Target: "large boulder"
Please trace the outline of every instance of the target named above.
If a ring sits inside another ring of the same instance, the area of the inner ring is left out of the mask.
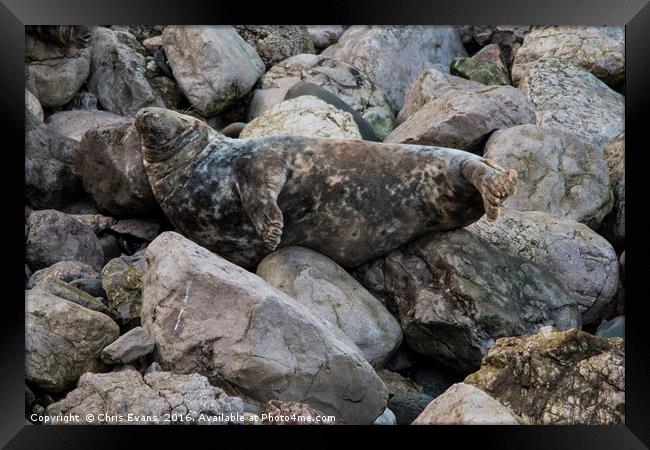
[[[27,288],[32,288],[41,281],[48,279],[57,279],[66,282],[71,282],[80,279],[90,277],[98,277],[98,272],[90,266],[82,262],[71,260],[73,261],[62,261],[51,265],[46,268],[38,270],[32,274],[27,284]]]
[[[625,360],[623,339],[598,337],[576,329],[562,332],[545,327],[537,335],[501,338],[483,360],[481,370],[465,378],[465,383],[474,385],[487,393],[528,421],[534,424],[557,425],[564,424],[568,425],[623,424],[625,420]]]
[[[398,315],[407,344],[414,350],[466,373],[479,367],[481,359],[499,337],[534,333],[542,325],[553,325],[563,330],[580,326],[580,317],[575,299],[552,275],[530,262],[483,241],[463,229],[442,233],[432,233],[357,269],[357,274],[362,284],[374,294],[385,299],[390,309]]]
[[[91,65],[91,49],[86,47],[79,47],[74,45],[66,46],[60,46],[41,40],[30,34],[25,35],[25,87],[34,94],[43,107],[60,107],[71,101],[88,77]]]
[[[622,245],[625,241],[625,133],[621,133],[604,146],[603,151],[608,164],[610,185],[614,196],[614,205],[611,212],[605,219],[602,224],[601,231],[609,240],[617,245]]]
[[[162,35],[164,50],[173,74],[181,89],[196,111],[203,116],[210,117],[222,111],[247,95],[264,71],[264,64],[255,50],[239,36],[232,26],[167,26]]]
[[[79,180],[73,169],[73,155],[79,143],[53,131],[27,110],[25,116],[25,196],[30,205],[37,208],[56,208],[61,207],[81,192]]]
[[[102,286],[107,295],[109,309],[115,316],[118,323],[122,326],[128,328],[136,326],[140,323],[140,313],[142,302],[142,279],[147,267],[146,259],[142,256],[122,256],[111,260],[103,267],[101,274]]]
[[[523,125],[498,131],[492,135],[486,144],[484,156],[504,167],[515,169],[518,174],[517,192],[504,202],[505,206],[522,211],[541,211],[581,222],[593,228],[597,227],[612,208],[613,198],[609,184],[608,167],[602,150],[591,143],[561,129],[531,125]]]
[[[165,107],[164,102],[159,93],[150,83],[146,75],[146,51],[133,35],[127,32],[115,31],[102,27],[98,27],[93,31],[92,42],[92,65],[88,85],[90,90],[97,98],[103,108],[115,114],[123,116],[129,116],[134,114],[143,107],[152,106]]]
[[[144,168],[140,138],[134,127],[129,122],[102,126],[87,131],[83,136],[74,154],[74,167],[80,178],[85,191],[90,195],[99,208],[116,216],[141,214],[157,208],[157,202],[153,194]]]
[[[60,111],[49,116],[46,122],[50,129],[67,137],[75,140],[80,141],[85,132],[91,129],[99,126],[126,123],[129,119],[104,111],[70,110],[72,111]]]
[[[147,247],[146,253],[149,264],[143,283],[142,326],[151,333],[157,343],[156,358],[164,369],[182,373],[200,372],[214,382],[225,381],[257,401],[281,400],[303,402],[320,411],[352,424],[370,424],[383,412],[387,401],[386,388],[356,345],[339,329],[313,315],[305,306],[268,284],[264,280],[225,260],[174,232],[164,232]]]
[[[314,53],[315,49],[310,35],[306,25],[235,25],[235,29],[239,35],[255,49],[267,68],[272,66],[292,56],[307,53]]]
[[[619,278],[618,259],[613,247],[602,237],[583,224],[542,212],[533,211],[521,212],[503,207],[498,221],[490,222],[484,218],[465,228],[481,239],[505,250],[518,255],[544,268],[553,275],[566,287],[570,290],[577,301],[582,317],[583,324],[598,322],[612,312],[615,304]]]
[[[429,102],[409,117],[386,138],[384,142],[429,145],[454,148],[480,153],[487,137],[496,130],[535,122],[535,111],[531,103],[520,91],[510,86],[489,86],[471,90],[451,91],[440,97]]]
[[[456,383],[441,395],[433,400],[415,420],[411,425],[519,425],[522,421],[517,415],[481,390],[471,385],[463,383]]]
[[[526,35],[522,45],[519,49],[514,60],[513,71],[520,70],[519,66],[532,62],[544,57],[552,57],[566,60],[575,65],[591,73],[610,85],[622,85],[625,75],[624,37],[613,37],[599,27],[593,26],[536,26]]]
[[[403,106],[396,118],[397,123],[400,124],[430,101],[438,98],[450,91],[475,89],[485,87],[480,83],[449,74],[433,68],[426,68],[421,71],[414,80],[406,94]]]
[[[275,65],[261,78],[257,88],[254,92],[248,112],[249,121],[275,105],[283,101],[289,88],[301,81],[318,85],[334,94],[356,111],[368,122],[379,139],[383,139],[393,128],[394,115],[383,90],[370,80],[368,76],[358,69],[344,62],[322,55],[300,54],[287,59]]]
[[[401,342],[402,336],[399,324],[386,308],[343,269],[332,260],[321,254],[303,247],[284,247],[266,256],[258,265],[256,273],[274,287],[285,293],[307,307],[315,316],[328,321],[339,328],[360,348],[368,362],[376,368],[381,368],[396,350]]]
[[[557,128],[577,135],[599,147],[601,147],[624,130],[624,97],[610,88],[604,83],[588,72],[564,60],[552,58],[542,58],[533,62],[518,66],[512,71],[513,81],[526,95],[533,104],[536,112],[536,121],[538,125]]]
[[[77,261],[87,264],[97,271],[101,270],[104,258],[102,248],[96,236],[90,228],[64,213],[54,210],[41,210],[31,213],[28,219],[29,231],[26,242],[25,259],[32,269],[42,269],[61,261]]]
[[[364,26],[351,26],[346,30],[336,43],[323,51],[323,55],[346,62],[362,70],[379,86],[385,91],[395,113],[402,108],[405,93],[419,72],[424,68],[433,67],[446,71],[454,58],[467,55],[456,29],[450,26]]]
[[[178,374],[160,371],[152,372],[143,376],[132,367],[124,370],[107,373],[86,373],[80,378],[78,386],[63,399],[48,406],[47,414],[52,416],[73,414],[80,415],[80,424],[105,425],[203,424],[226,425],[231,417],[235,418],[243,413],[243,403],[240,398],[228,396],[222,389],[210,385],[206,378],[198,374]],[[93,416],[93,420],[88,420],[89,415]],[[118,420],[118,415],[124,419]]]
[[[358,140],[363,139],[352,115],[333,106],[316,97],[307,95],[284,101],[267,110],[246,125],[239,137],[243,139],[274,135],[298,135],[323,138],[354,139]]]
[[[25,379],[48,392],[59,392],[74,385],[82,374],[89,371],[97,371],[103,369],[99,356],[102,349],[119,337],[119,327],[109,317],[43,291],[37,290],[28,290],[25,295]]]

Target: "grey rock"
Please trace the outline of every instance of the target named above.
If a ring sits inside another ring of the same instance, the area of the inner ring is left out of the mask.
[[[616,337],[624,339],[625,337],[625,316],[619,316],[609,320],[603,320],[596,330],[595,335],[603,337]]]
[[[89,294],[95,298],[99,297],[106,298],[106,294],[102,287],[101,279],[97,276],[89,276],[87,277],[80,278],[70,281],[69,283],[71,286]]]
[[[377,373],[388,389],[389,395],[392,396],[402,393],[423,393],[423,388],[412,381],[400,375],[399,373],[384,369],[377,371]]]
[[[461,77],[487,85],[510,85],[510,77],[508,71],[502,65],[498,65],[491,61],[481,60],[474,58],[463,57],[454,59],[450,66],[450,73]]]
[[[104,125],[118,124],[127,122],[126,118],[108,112],[102,111],[72,110],[74,111],[61,111],[49,116],[46,122],[50,129],[67,137],[75,140],[80,141],[85,132],[92,128]]]
[[[152,352],[155,346],[155,342],[148,332],[143,327],[135,327],[124,334],[112,343],[104,348],[101,353],[101,358],[104,363],[109,364],[127,364],[140,358]]]
[[[395,425],[397,424],[397,420],[395,414],[388,408],[386,408],[382,414],[377,418],[373,424],[374,425]]]
[[[72,261],[63,261],[55,263],[44,269],[37,270],[30,278],[27,287],[32,288],[41,281],[48,278],[54,278],[68,283],[78,279],[81,279],[87,277],[96,277],[99,275],[97,271],[87,264],[74,260]]]
[[[112,217],[99,214],[69,214],[69,216],[80,222],[85,225],[92,229],[96,235],[100,235],[111,228],[111,226],[118,221]]]
[[[625,133],[622,133],[605,145],[603,149],[605,157],[607,161],[610,185],[614,196],[614,205],[610,214],[604,220],[600,232],[612,242],[618,245],[623,245],[625,241]]]
[[[145,258],[141,256],[124,256],[110,260],[101,271],[102,286],[107,295],[108,307],[116,317],[116,321],[123,327],[127,327],[138,326],[140,319],[140,311],[142,303],[142,280],[147,266]]]
[[[154,240],[158,236],[160,229],[159,223],[138,219],[124,219],[111,226],[111,230],[116,233],[121,234],[129,235],[149,242]]]
[[[314,46],[317,49],[323,49],[336,43],[344,31],[344,27],[340,25],[308,25],[307,29]]]
[[[106,315],[113,318],[111,313],[103,302],[101,298],[97,298],[75,287],[68,283],[53,277],[50,277],[36,284],[33,289],[34,291],[50,293],[58,297],[72,302],[89,309]]]
[[[490,44],[481,49],[477,53],[472,56],[472,59],[480,61],[489,62],[494,64],[505,72],[509,81],[509,71],[508,66],[506,63],[506,58],[501,47],[497,44]]]
[[[44,112],[42,107],[35,95],[31,93],[28,89],[25,89],[25,109],[35,116],[41,123],[44,119]]]
[[[399,393],[393,396],[388,402],[388,406],[395,416],[397,425],[410,425],[422,412],[433,399],[431,396],[421,393],[412,392],[408,393]]]
[[[187,373],[197,371],[212,380],[224,380],[258,401],[278,400],[303,402],[346,423],[371,424],[386,407],[387,393],[386,388],[353,342],[336,327],[316,317],[303,305],[272,287],[260,278],[200,247],[177,233],[164,232],[147,247],[146,254],[149,264],[143,283],[142,326],[149,331],[157,343],[156,359],[164,369]]]
[[[234,28],[243,39],[256,49],[257,53],[268,68],[292,56],[307,53],[314,53],[315,49],[309,32],[306,25],[236,25]]]

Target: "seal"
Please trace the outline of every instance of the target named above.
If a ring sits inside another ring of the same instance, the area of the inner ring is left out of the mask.
[[[516,190],[516,174],[514,170],[507,171],[479,156],[458,150],[427,146],[377,143],[355,140],[321,139],[299,136],[269,136],[245,140],[227,138],[197,119],[166,109],[150,107],[140,110],[135,117],[135,126],[141,138],[145,169],[154,194],[164,212],[179,232],[234,263],[250,269],[279,246],[299,245],[319,251],[346,268],[353,268],[429,232],[448,230],[467,226],[486,214],[491,221],[497,218],[503,201]]]
[[[338,109],[351,114],[359,129],[361,135],[364,140],[379,142],[379,141],[372,128],[368,123],[359,113],[333,93],[313,83],[305,82],[299,82],[290,87],[285,94],[284,100],[291,99],[306,95],[314,96],[335,107]]]

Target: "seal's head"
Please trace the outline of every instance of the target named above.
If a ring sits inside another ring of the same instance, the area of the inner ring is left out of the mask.
[[[140,110],[135,117],[135,126],[140,136],[143,147],[143,153],[146,160],[150,162],[158,162],[169,158],[197,136],[197,130],[201,122],[193,118],[168,109],[153,107],[148,107]]]

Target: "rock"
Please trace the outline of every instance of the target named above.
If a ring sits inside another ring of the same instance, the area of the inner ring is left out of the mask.
[[[79,180],[73,169],[73,154],[77,146],[77,142],[51,130],[32,114],[26,111],[25,116],[25,196],[31,206],[38,208],[47,208],[60,207],[80,192]]]
[[[570,292],[546,271],[518,256],[513,255],[477,238],[465,230],[456,230],[443,233],[432,233],[359,268],[358,274],[362,283],[372,293],[385,299],[390,309],[397,312],[407,344],[414,350],[465,373],[478,367],[483,356],[499,337],[533,333],[542,325],[553,325],[563,330],[580,326],[580,317],[576,303]],[[375,277],[372,284],[363,275],[374,266],[383,273],[383,278]]]
[[[32,288],[41,281],[48,278],[54,278],[68,283],[78,279],[81,279],[87,277],[98,277],[98,272],[90,266],[78,261],[62,261],[51,265],[49,267],[37,271],[30,277],[27,288],[31,289]]]
[[[518,173],[517,192],[504,202],[505,206],[522,211],[540,211],[581,222],[593,228],[597,227],[612,208],[613,199],[609,184],[607,164],[602,150],[575,135],[556,128],[528,125],[523,125],[495,132],[485,145],[485,157],[504,167],[515,169]]]
[[[175,78],[183,92],[196,111],[203,116],[210,117],[224,110],[246,95],[264,72],[264,64],[254,49],[241,38],[232,26],[167,26],[162,35],[164,49]]]
[[[25,411],[26,413],[30,412],[32,408],[36,402],[36,397],[35,395],[29,387],[25,384]]]
[[[129,28],[129,32],[133,34],[139,41],[143,41],[150,38],[161,35],[166,27],[165,25],[130,25]]]
[[[267,110],[246,125],[239,137],[243,139],[273,135],[299,135],[315,137],[362,140],[362,138],[358,127],[354,120],[352,115],[333,106],[314,96],[301,96],[294,99],[284,101]]]
[[[556,128],[575,134],[600,148],[624,130],[624,97],[611,89],[593,75],[565,61],[551,58],[543,58],[536,61],[515,67],[512,72],[514,82],[526,95],[534,105],[537,125]]]
[[[373,424],[374,425],[395,425],[397,424],[395,415],[390,409],[386,408],[382,414],[382,415],[377,418]]]
[[[74,111],[61,111],[49,116],[46,122],[50,129],[67,137],[75,140],[80,141],[85,132],[93,128],[104,125],[120,124],[128,122],[126,118],[108,112],[102,111],[72,110]]]
[[[366,73],[372,81],[384,90],[394,111],[399,111],[403,105],[405,92],[420,71],[425,68],[434,67],[446,71],[454,57],[466,56],[466,52],[456,30],[450,26],[352,26],[345,31],[336,44],[329,47],[323,51],[323,55],[351,64]]]
[[[148,332],[141,327],[135,327],[124,334],[112,343],[104,348],[101,353],[101,358],[104,363],[109,364],[127,364],[140,358],[152,352],[155,346],[155,342]]]
[[[609,35],[598,27],[592,26],[535,26],[526,36],[521,47],[518,51],[513,66],[513,71],[520,70],[520,66],[533,62],[545,57],[551,57],[565,60],[578,67],[591,73],[608,84],[617,86],[623,84],[625,76],[624,37],[617,38]]]
[[[444,393],[450,387],[454,384],[462,380],[464,376],[449,368],[430,360],[419,364],[415,368],[411,368],[408,372],[413,382],[421,388],[423,392],[435,398]]]
[[[91,295],[96,298],[99,297],[103,298],[105,300],[107,297],[106,293],[103,289],[101,279],[97,276],[89,276],[69,281],[70,286],[71,286]]]
[[[489,44],[472,56],[472,59],[479,61],[489,62],[494,64],[505,72],[508,80],[508,84],[510,84],[510,79],[508,66],[506,63],[506,59],[500,46],[496,44]]]
[[[421,355],[414,352],[403,342],[384,367],[384,368],[395,372],[404,370],[413,366],[421,359]],[[381,297],[377,299],[384,304],[385,300]],[[379,272],[379,276],[383,279],[383,272],[376,270]],[[365,274],[366,276],[371,273],[369,269]]]
[[[484,218],[465,228],[481,239],[511,253],[516,254],[544,268],[558,279],[565,287],[571,291],[578,304],[582,317],[583,324],[589,324],[609,315],[613,310],[618,288],[619,274],[617,256],[611,245],[602,237],[584,225],[571,220],[536,211],[519,212],[508,208],[503,208],[499,220],[495,222],[488,222]]]
[[[477,51],[481,48],[491,44],[498,44],[508,56],[511,52],[512,48],[523,42],[526,35],[530,29],[530,26],[501,25],[497,26],[485,25],[467,25],[457,27],[465,47],[471,52]]]
[[[43,107],[60,107],[71,101],[88,77],[91,65],[91,48],[73,46],[60,46],[41,40],[30,34],[25,34],[25,85],[27,90],[34,94]]]
[[[61,261],[77,261],[87,264],[96,270],[100,270],[103,265],[103,254],[101,246],[92,230],[88,227],[67,215],[55,210],[40,210],[32,213],[28,218],[29,232],[26,243],[26,260],[32,269],[42,269]]]
[[[72,101],[65,106],[63,110],[70,111],[75,110],[94,111],[98,111],[98,101],[96,96],[92,93],[88,91],[81,89],[75,96]]]
[[[595,335],[603,337],[616,337],[620,338],[625,339],[625,316],[619,316],[609,320],[603,320],[596,330]]]
[[[102,107],[108,111],[121,116],[129,116],[134,114],[143,107],[152,106],[164,107],[165,105],[159,94],[146,77],[146,51],[133,35],[127,32],[113,31],[107,28],[98,27],[93,31],[92,50],[92,65],[88,85],[90,90],[97,98]]]
[[[371,424],[386,406],[387,394],[386,388],[355,344],[337,328],[317,318],[303,305],[269,285],[260,278],[232,264],[174,232],[164,232],[147,247],[146,254],[149,264],[143,283],[142,326],[150,332],[157,344],[156,359],[164,369],[184,372],[199,371],[210,379],[226,381],[257,401],[279,400],[303,402],[346,423]]]
[[[398,394],[415,392],[416,393],[422,393],[423,389],[412,381],[400,375],[399,373],[384,369],[377,371],[377,373],[388,389],[389,395],[393,396]]]
[[[155,372],[147,374],[143,377],[139,372],[131,368],[126,370],[108,373],[87,373],[81,377],[77,388],[71,392],[62,400],[49,406],[46,411],[50,415],[80,414],[81,423],[89,424],[86,418],[87,414],[93,414],[95,418],[91,423],[95,425],[173,424],[227,424],[228,418],[243,413],[243,404],[240,398],[227,396],[222,389],[211,386],[206,378],[198,374],[178,374],[167,372]],[[118,415],[123,415],[124,421],[109,419]],[[128,417],[132,417],[132,421],[127,421]],[[104,413],[99,417],[98,412]]]
[[[531,423],[548,425],[571,424],[591,425],[598,424],[624,424],[625,409],[624,352],[622,339],[597,337],[576,329],[560,332],[545,326],[538,334],[530,336],[500,338],[484,359],[480,370],[465,378],[465,383],[474,385],[487,393]]]
[[[102,348],[119,337],[119,328],[108,316],[88,309],[43,291],[28,290],[25,294],[25,322],[26,326],[25,341],[25,376],[27,381],[48,392],[58,392],[73,386],[81,375],[88,371],[101,370],[102,366],[98,358]]]
[[[394,115],[383,90],[373,83],[368,76],[349,64],[321,55],[302,54],[287,59],[275,65],[261,78],[257,88],[254,92],[248,112],[248,119],[252,120],[273,106],[284,101],[287,90],[297,83],[302,81],[318,85],[334,94],[360,114],[370,125],[379,139],[383,139],[393,128]]]
[[[161,35],[157,35],[143,40],[142,44],[149,54],[153,56],[159,49],[163,48],[163,41]]]
[[[334,424],[331,422],[321,421],[323,414],[317,411],[306,404],[295,402],[287,402],[276,400],[272,400],[263,405],[261,412],[261,423],[269,425],[309,425]]]
[[[112,217],[99,214],[69,214],[69,216],[92,229],[92,231],[97,235],[99,235],[112,228],[110,227],[118,221]]]
[[[149,242],[154,240],[158,235],[160,231],[160,225],[154,222],[138,219],[124,219],[119,221],[111,227],[112,231],[119,234],[123,234],[135,237]]]
[[[89,309],[106,315],[113,318],[111,313],[101,299],[93,296],[75,287],[68,283],[53,277],[44,280],[36,284],[33,289],[34,291],[45,292],[52,294],[58,297],[72,302]]]
[[[410,425],[422,412],[433,399],[431,396],[422,393],[412,392],[407,393],[398,393],[389,399],[388,406],[395,416],[397,425]]]
[[[450,66],[450,73],[472,81],[479,82],[486,85],[510,85],[510,78],[507,70],[489,61],[484,61],[473,58],[464,57],[454,59]]]
[[[602,234],[607,237],[610,241],[617,245],[624,245],[625,239],[625,133],[621,133],[604,146],[603,150],[608,166],[609,179],[614,198],[614,204],[611,212],[604,220],[601,230]]]
[[[113,312],[116,317],[116,321],[122,326],[127,328],[139,325],[140,317],[140,311],[142,303],[142,278],[146,269],[146,261],[144,257],[124,256],[110,260],[101,271],[102,286],[107,295],[108,305],[109,309]]]
[[[495,130],[512,127],[516,125],[533,123],[535,119],[535,111],[529,100],[516,89],[510,86],[490,86],[471,90],[451,91],[436,99],[429,102],[409,117],[388,136],[384,142],[429,145],[479,152],[488,136]]]
[[[305,25],[236,25],[234,28],[241,37],[249,44],[256,49],[257,53],[268,68],[292,56],[307,53],[314,53],[315,50],[310,33]]]
[[[417,76],[406,93],[404,105],[397,116],[397,123],[400,124],[430,101],[438,98],[451,91],[476,89],[485,87],[480,83],[476,82],[442,72],[433,68],[428,68],[422,70]]]
[[[285,293],[309,309],[316,317],[329,322],[345,333],[359,348],[368,362],[375,368],[381,368],[398,348],[402,338],[401,330],[399,324],[380,302],[376,299],[342,268],[329,258],[315,251],[306,248],[293,246],[282,248],[266,256],[258,265],[256,273],[274,287]]]
[[[28,89],[25,89],[25,109],[35,116],[41,123],[44,119],[44,112],[42,107],[35,95],[31,93]]]
[[[457,383],[452,386],[440,396],[434,399],[414,421],[412,425],[519,425],[522,421],[517,415],[481,390],[471,385],[463,383]]]
[[[314,46],[317,49],[323,49],[336,43],[344,31],[344,27],[340,25],[308,25],[307,29]]]
[[[86,192],[90,194],[97,206],[112,215],[121,216],[145,213],[158,207],[150,187],[143,163],[140,139],[134,127],[129,123],[122,123],[94,128],[85,133],[74,155],[74,165]]]

